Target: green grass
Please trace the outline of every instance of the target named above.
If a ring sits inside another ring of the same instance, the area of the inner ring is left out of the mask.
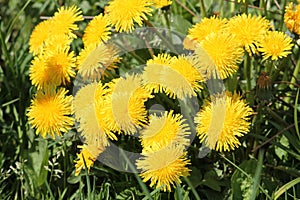
[[[300,166],[299,101],[300,76],[299,78],[300,55],[299,46],[295,44],[292,55],[277,62],[277,68],[265,66],[256,59],[249,58],[241,66],[236,76],[225,81],[225,85],[228,90],[241,92],[257,113],[252,119],[251,132],[241,139],[242,146],[234,151],[222,154],[212,151],[203,158],[198,158],[200,144],[196,138],[188,151],[191,162],[191,176],[181,180],[182,184],[177,186],[173,191],[164,193],[158,189],[150,188],[148,182],[144,183],[137,174],[120,172],[98,162],[93,166],[90,173],[84,172],[75,177],[74,161],[78,152],[77,145],[83,144],[75,129],[61,137],[54,140],[50,139],[43,139],[35,134],[34,130],[30,127],[26,114],[32,96],[36,90],[31,84],[29,77],[29,68],[32,57],[28,49],[28,43],[31,32],[36,24],[41,21],[39,16],[51,16],[61,4],[70,5],[76,4],[82,8],[84,15],[93,16],[104,10],[107,1],[94,1],[90,0],[82,1],[68,0],[64,1],[40,0],[33,1],[2,0],[0,4],[0,109],[0,199],[154,199],[246,199],[300,199]],[[157,13],[151,17],[149,21],[158,26],[170,27],[174,30],[183,34],[203,16],[209,16],[217,12],[224,17],[230,17],[238,13],[245,12],[263,15],[272,22],[277,30],[286,32],[296,38],[292,33],[288,32],[283,22],[284,7],[291,1],[247,0],[249,6],[229,0],[207,0],[203,1],[189,0],[173,0],[173,4],[166,15]],[[261,71],[267,67],[273,84],[271,100],[261,101],[255,90],[256,81]],[[176,23],[169,23],[170,12],[172,16],[178,16]],[[133,148],[129,145],[122,144],[128,149]],[[124,60],[134,59],[128,55]],[[121,69],[126,71],[126,63]],[[277,1],[281,9],[276,6]],[[133,168],[132,163],[128,166]],[[124,141],[130,140],[126,137]]]

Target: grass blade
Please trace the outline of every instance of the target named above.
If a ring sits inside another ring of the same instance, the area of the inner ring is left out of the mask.
[[[287,183],[277,190],[274,194],[274,200],[278,199],[279,197],[289,189],[295,185],[299,183],[300,183],[300,177],[297,178]]]
[[[297,110],[298,104],[299,90],[298,88],[296,97],[295,101],[294,110],[294,120],[296,132],[298,136],[298,137],[300,141],[300,136],[298,122],[298,117],[297,113],[298,109]]]
[[[264,151],[261,149],[260,149],[258,157],[258,161],[255,173],[253,179],[253,184],[252,193],[250,199],[250,200],[254,200],[256,199],[256,195],[260,184],[260,177],[263,164],[263,159]]]

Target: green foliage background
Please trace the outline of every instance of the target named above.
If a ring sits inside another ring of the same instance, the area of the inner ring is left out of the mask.
[[[51,16],[62,5],[78,5],[82,10],[84,15],[93,16],[103,11],[107,1],[43,0],[28,1],[6,0],[0,0],[0,143],[0,199],[212,199],[271,199],[275,198],[284,199],[300,199],[300,135],[298,126],[299,122],[298,116],[300,108],[298,102],[300,84],[298,70],[300,64],[299,57],[299,47],[296,43],[292,55],[280,61],[276,67],[265,65],[253,58],[248,63],[242,63],[239,72],[233,77],[224,82],[228,91],[240,91],[257,113],[254,117],[250,134],[241,139],[242,146],[237,150],[223,154],[211,152],[204,158],[199,159],[199,145],[196,140],[189,149],[189,157],[192,162],[191,175],[171,193],[165,193],[150,188],[135,174],[124,173],[116,171],[97,162],[89,175],[74,176],[74,160],[78,152],[77,146],[81,141],[75,130],[55,140],[45,140],[35,134],[27,122],[26,110],[30,103],[31,97],[35,89],[31,85],[29,78],[29,67],[32,56],[28,51],[28,43],[30,35],[35,25],[41,21],[40,16]],[[292,1],[247,0],[249,6],[229,0],[225,1],[207,0],[203,1],[191,0],[173,0],[173,5],[166,13],[167,17],[172,18],[174,23],[169,24],[171,29],[187,35],[188,29],[205,15],[210,16],[217,13],[223,17],[229,17],[247,10],[250,13],[263,15],[272,22],[276,30],[287,32],[296,41],[299,37],[287,31],[283,23],[283,15],[285,6]],[[266,100],[256,89],[256,81],[262,70],[272,68],[269,72],[274,87],[269,92],[272,98]],[[156,12],[150,20],[157,26],[169,26],[163,12]],[[126,63],[119,67],[126,69]],[[122,141],[130,141],[126,137]]]

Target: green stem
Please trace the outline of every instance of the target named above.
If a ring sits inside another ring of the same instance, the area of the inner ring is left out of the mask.
[[[258,157],[258,161],[255,173],[253,178],[253,182],[252,193],[250,199],[250,200],[254,200],[256,199],[256,195],[258,190],[258,186],[260,185],[260,177],[263,164],[264,150],[260,149]]]
[[[164,12],[164,16],[165,20],[168,30],[168,36],[172,44],[173,44],[171,32],[171,28],[170,21],[168,16],[169,14],[169,12]]]
[[[223,18],[224,16],[224,0],[221,0],[220,3],[220,17]]]
[[[247,14],[248,14],[248,0],[245,0],[244,5],[245,8],[244,13]]]
[[[19,18],[21,14],[29,4],[31,1],[32,0],[27,0],[27,1],[21,9],[17,14],[15,18],[11,21],[12,22],[8,24],[10,24],[8,29],[6,33],[7,33],[7,36],[6,41],[8,40],[11,33],[13,29],[14,25]]]
[[[157,35],[166,45],[170,50],[172,52],[178,54],[177,50],[174,47],[172,43],[170,43],[170,41],[165,37],[157,30],[155,26],[151,25],[153,24],[151,23],[147,20],[144,19],[145,24],[151,28],[151,30],[153,30]]]
[[[267,9],[266,5],[265,0],[260,0],[259,7],[262,8],[261,11],[260,10],[262,16],[266,16],[267,14]]]
[[[244,62],[244,76],[246,80],[246,87],[247,91],[250,91],[251,89],[251,68],[250,57],[248,53],[246,56],[246,58]]]
[[[121,154],[124,158],[130,169],[134,174],[135,177],[139,183],[142,189],[146,196],[146,199],[150,199],[152,200],[152,198],[149,192],[149,191],[146,186],[142,181],[138,174],[137,170],[135,168],[124,152],[123,149],[120,149],[120,152]]]
[[[279,30],[283,30],[284,20],[284,14],[285,14],[284,10],[281,12],[281,18],[279,26]],[[282,8],[283,7],[285,10],[286,4],[286,0],[283,0]]]
[[[300,67],[300,61],[298,60],[297,64],[294,70],[293,75],[290,82],[291,82],[291,85],[290,86],[292,90],[294,87],[294,83],[296,83],[296,79],[298,75]]]
[[[200,0],[200,7],[202,18],[205,18],[207,15],[205,7],[204,0]]]
[[[298,137],[300,141],[300,136],[298,122],[297,124],[298,120],[298,108],[297,110],[298,106],[299,90],[299,88],[298,88],[296,97],[295,101],[294,110],[294,120],[296,132],[298,136]]]
[[[224,155],[220,154],[218,154],[233,166],[237,169],[248,178],[251,179],[253,178],[242,169],[239,167],[234,163],[230,160],[225,157]],[[259,184],[258,185],[259,189],[265,194],[267,198],[271,200],[272,198],[268,195],[270,194],[266,193],[265,189]]]
[[[190,181],[187,177],[184,177],[185,182],[188,184],[191,189],[193,194],[196,199],[196,200],[200,200],[200,198],[197,192]]]

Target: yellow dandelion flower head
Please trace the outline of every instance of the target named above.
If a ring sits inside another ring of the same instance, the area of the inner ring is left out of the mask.
[[[45,41],[44,50],[44,54],[47,54],[48,51],[58,51],[60,49],[64,49],[69,47],[72,42],[72,38],[66,35],[54,35],[50,37]]]
[[[40,22],[38,25],[36,25],[32,33],[31,34],[29,42],[29,52],[33,54],[34,55],[40,54],[43,50],[44,45],[45,41],[49,38],[51,34],[50,33],[52,29],[52,21],[51,19]]]
[[[85,139],[85,143],[89,144],[94,143],[94,144],[108,146],[108,141],[106,136],[104,132],[98,123],[96,112],[95,101],[94,103],[95,98],[95,94],[98,86],[98,83],[94,82],[87,85],[81,88],[75,95],[73,103],[75,118],[79,123],[79,127],[78,129],[81,133],[81,134]]]
[[[171,191],[171,186],[175,187],[175,183],[180,184],[181,182],[180,177],[185,177],[189,175],[189,170],[187,166],[191,162],[185,157],[187,153],[182,145],[181,146],[175,145],[171,145],[159,151],[155,152],[142,153],[143,157],[136,161],[137,168],[141,170],[140,176],[142,177],[144,182],[151,180],[150,187],[156,185],[156,188],[160,188],[164,191]]]
[[[84,46],[88,46],[92,44],[100,44],[103,42],[107,41],[110,37],[111,32],[110,31],[111,29],[110,24],[108,20],[106,15],[100,14],[101,15],[96,16],[90,21],[85,29],[84,34],[82,39]]]
[[[285,57],[289,54],[291,54],[291,50],[293,46],[292,41],[292,39],[285,34],[286,33],[275,31],[269,31],[262,40],[262,41],[259,42],[259,47],[258,49],[261,53],[262,51],[263,59],[264,60],[271,58],[271,60],[277,60],[283,57]]]
[[[152,1],[157,9],[158,9],[168,6],[172,4],[172,0],[152,0],[151,3]]]
[[[53,17],[52,18],[53,23],[52,24],[51,34],[54,35],[66,34],[71,37],[76,39],[76,35],[72,32],[79,29],[76,23],[74,22],[82,21],[83,19],[82,12],[79,7],[73,6],[71,7],[60,7],[57,12],[55,12]]]
[[[112,118],[106,117],[114,127],[117,126],[117,130],[122,130],[126,134],[131,134],[135,133],[137,129],[144,126],[147,122],[147,111],[144,104],[149,98],[152,98],[151,92],[143,87],[141,77],[138,75],[132,74],[134,75],[128,75],[124,77],[117,79],[109,85],[109,90],[111,90],[111,95],[109,95],[107,100],[110,104],[106,107],[102,109],[103,114],[108,113],[112,114]]]
[[[112,0],[106,8],[110,22],[115,26],[117,31],[120,32],[131,32],[134,28],[134,23],[136,23],[140,26],[142,26],[144,18],[145,19],[147,19],[147,15],[151,15],[152,8],[148,7],[152,5],[151,1],[145,0],[130,0],[126,1],[122,0]]]
[[[197,64],[198,69],[201,73],[205,79],[210,79],[214,72],[217,72],[222,80],[232,75],[236,72],[238,68],[238,64],[242,61],[242,57],[244,54],[243,48],[240,45],[235,36],[227,32],[216,34],[218,33],[212,33],[205,38],[197,47],[195,51],[195,54],[198,61],[198,66]]]
[[[77,58],[77,63],[78,73],[82,76],[84,80],[88,79],[92,81],[98,80],[107,75],[107,71],[109,71],[115,68],[117,68],[116,63],[120,62],[120,56],[118,55],[119,51],[118,50],[115,46],[102,43],[98,45],[90,45],[85,47],[79,54]]]
[[[161,81],[163,86],[164,85],[174,92],[178,98],[182,98],[185,96],[189,97],[198,95],[194,92],[204,88],[199,84],[204,81],[204,80],[201,74],[197,69],[196,67],[195,67],[198,61],[197,59],[196,59],[192,56],[178,56],[177,58],[175,57],[171,62],[168,68],[164,68],[162,72],[163,76],[164,76]],[[174,76],[173,77],[174,79],[168,77],[175,71],[176,72]],[[177,74],[177,73],[184,78],[179,78]]]
[[[71,78],[76,76],[75,75],[74,68],[76,67],[75,62],[76,60],[74,56],[74,52],[73,51],[69,52],[70,46],[66,46],[68,47],[55,49],[54,51],[49,51],[45,53],[46,59],[45,61],[47,69],[47,73],[50,75],[52,84],[58,86],[62,84],[66,84],[66,83],[70,82]]]
[[[295,33],[299,35],[300,35],[300,6],[299,4],[294,7],[293,3],[292,2],[286,7],[284,17],[284,21],[286,25],[286,26],[290,31]]]
[[[195,123],[197,123],[197,134],[202,142],[205,141],[208,147],[217,151],[229,151],[240,146],[240,143],[237,137],[241,137],[249,132],[250,125],[249,118],[254,112],[238,94],[232,94],[227,93],[226,96],[219,96],[212,98],[212,102],[207,105],[196,115],[195,119]]]
[[[87,144],[83,145],[79,145],[78,148],[81,148],[81,151],[78,155],[77,153],[77,158],[75,161],[76,165],[75,163],[76,172],[75,170],[75,176],[78,176],[83,168],[84,170],[85,168],[85,163],[89,173],[90,171],[90,167],[93,166],[94,163],[99,155],[99,154],[103,152],[105,148],[102,146],[100,146],[92,144]]]
[[[29,76],[32,83],[32,85],[36,86],[39,91],[40,89],[53,86],[52,83],[52,78],[50,74],[47,66],[46,63],[46,59],[44,55],[35,56],[31,63],[30,67],[30,71]]]
[[[107,84],[103,85],[99,83],[96,89],[95,95],[94,98],[95,108],[97,121],[99,125],[102,129],[106,135],[106,136],[112,140],[118,140],[118,139],[114,133],[120,131],[120,129],[116,124],[113,117],[112,109],[107,109],[111,104],[111,92],[108,88]]]
[[[190,134],[190,130],[187,124],[185,124],[181,114],[173,114],[173,110],[169,112],[165,112],[162,116],[152,115],[150,116],[150,120],[149,125],[144,128],[141,132],[141,143],[143,147],[143,152],[149,152],[158,151],[162,148],[164,148],[169,145],[174,143],[175,144],[180,144],[186,146],[190,145],[190,140],[187,138]]]
[[[172,57],[168,54],[157,54],[159,55],[155,56],[147,61],[146,66],[142,75],[143,81],[143,82],[145,85],[149,90],[153,90],[155,93],[162,92],[163,92],[163,88],[160,85],[159,78],[160,80],[161,74],[161,69],[162,67],[170,65]]]
[[[49,89],[44,92],[39,90],[35,96],[31,101],[31,104],[28,110],[27,115],[29,119],[29,123],[31,124],[33,128],[36,128],[36,133],[40,135],[45,138],[49,134],[53,139],[56,135],[60,136],[62,132],[63,133],[69,132],[74,123],[74,119],[69,115],[72,115],[72,96],[66,96],[68,91],[64,89],[60,89],[56,92]]]
[[[188,30],[188,34],[187,37],[198,42],[200,42],[207,36],[212,33],[217,33],[226,30],[228,20],[226,19],[219,18],[215,16],[213,16],[209,18],[204,18],[199,22],[193,26],[193,27]]]
[[[160,92],[164,91],[167,95],[173,98],[177,97],[183,99],[181,98],[187,97],[196,96],[195,91],[199,90],[203,87],[199,83],[203,81],[203,79],[200,73],[195,66],[197,62],[193,57],[189,56],[185,56],[171,57],[166,54],[162,54],[147,61],[146,67],[144,69],[143,76],[143,80],[147,88],[156,92]]]
[[[230,32],[235,35],[236,35],[236,38],[250,55],[258,53],[257,52],[257,48],[256,50],[257,42],[263,38],[266,33],[271,27],[270,22],[266,19],[260,16],[257,16],[249,14],[248,15],[244,13],[244,14],[233,17],[228,21],[229,32]]]

